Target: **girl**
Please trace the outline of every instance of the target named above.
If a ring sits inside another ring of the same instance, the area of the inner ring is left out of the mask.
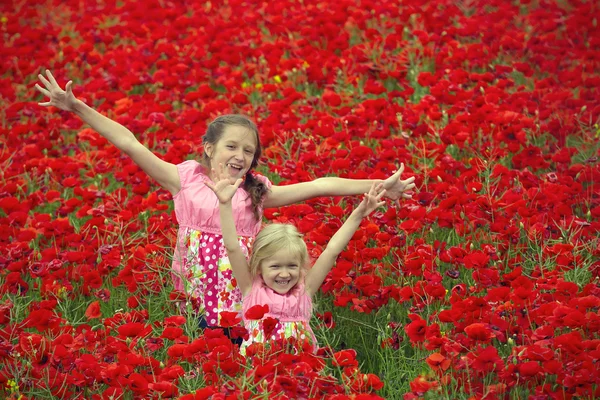
[[[130,157],[145,172],[173,195],[176,216],[179,224],[178,236],[172,264],[172,272],[175,289],[186,292],[191,299],[192,307],[201,317],[201,326],[220,326],[220,312],[225,311],[241,312],[241,293],[237,287],[221,244],[221,231],[218,213],[218,198],[205,184],[214,178],[211,171],[222,163],[225,169],[224,173],[232,184],[242,177],[245,184],[233,195],[232,206],[240,240],[245,255],[260,227],[263,208],[284,206],[319,196],[350,195],[364,193],[373,184],[374,180],[353,180],[329,177],[282,187],[273,185],[264,177],[254,176],[251,172],[258,162],[261,154],[261,147],[256,125],[246,117],[235,115],[224,115],[211,122],[203,139],[203,155],[201,164],[192,160],[176,165],[162,160],[141,144],[127,128],[95,111],[73,95],[71,80],[66,84],[65,91],[60,87],[49,70],[45,76],[39,73],[38,77],[44,88],[36,83],[35,88],[50,99],[45,102],[40,102],[40,106],[53,106],[76,114],[102,136]],[[403,169],[402,164],[400,169],[382,183],[389,199],[411,198],[410,193],[404,193],[414,187],[414,176],[405,180],[399,179]]]
[[[294,338],[300,343],[308,342],[314,351],[316,347],[316,341],[309,324],[312,313],[312,297],[318,290],[339,254],[346,246],[354,234],[363,218],[385,203],[381,201],[385,191],[382,184],[373,183],[369,191],[361,202],[331,239],[311,269],[307,270],[308,255],[306,246],[297,230],[292,225],[270,224],[259,233],[255,239],[248,269],[245,250],[239,245],[231,199],[242,182],[240,178],[232,185],[224,166],[220,164],[220,174],[211,174],[219,179],[216,183],[206,181],[206,186],[213,190],[220,203],[219,207],[223,242],[236,280],[243,296],[244,323],[250,335],[249,339],[243,342],[240,351],[244,355],[249,344]],[[252,306],[268,306],[267,318],[274,318],[277,322],[268,326],[265,319],[257,320],[248,318],[248,311]]]

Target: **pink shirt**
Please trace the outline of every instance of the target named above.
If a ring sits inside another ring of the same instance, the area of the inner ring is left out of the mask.
[[[282,322],[299,322],[297,321],[309,322],[312,314],[312,298],[307,294],[303,283],[299,283],[287,293],[283,294],[279,294],[267,286],[261,278],[254,279],[250,293],[243,299],[243,315],[252,307],[256,305],[269,305],[269,312],[264,316],[275,318]]]
[[[177,166],[181,184],[181,190],[173,196],[176,216],[179,223],[177,241],[172,264],[172,274],[175,289],[184,292],[190,296],[193,309],[205,318],[209,326],[216,326],[220,325],[220,313],[224,311],[241,312],[241,293],[233,276],[222,240],[220,222],[218,199],[212,190],[204,184],[209,180],[203,166],[195,161],[185,161]],[[253,240],[261,226],[261,218],[256,219],[252,210],[252,204],[250,196],[243,188],[239,188],[232,199],[232,207],[240,245],[247,257]],[[254,176],[269,188],[271,184],[266,177]]]
[[[283,295],[276,292],[267,286],[261,278],[256,278],[253,283],[251,291],[243,300],[243,308],[244,324],[249,334],[249,338],[243,342],[239,352],[245,356],[247,347],[255,343],[263,343],[293,338],[310,344],[313,352],[317,350],[317,341],[310,325],[310,320],[312,313],[312,299],[306,292],[303,282],[299,283],[291,290]],[[270,311],[260,320],[249,320],[245,319],[246,312],[255,305],[268,305]],[[275,318],[277,322],[269,337],[265,337],[265,328],[263,323],[266,317]]]
[[[187,227],[207,233],[221,234],[218,199],[212,190],[204,184],[211,179],[204,172],[205,168],[196,161],[190,160],[177,165],[179,175],[181,183],[181,190],[173,196],[176,216],[180,227]],[[251,199],[246,191],[240,187],[232,199],[232,205],[235,223],[238,235],[253,237],[259,232],[261,225],[261,219],[255,219],[252,209]],[[266,177],[256,175],[256,178],[270,188],[271,184]]]

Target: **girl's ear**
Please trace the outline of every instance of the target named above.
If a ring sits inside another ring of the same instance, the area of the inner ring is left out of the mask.
[[[206,155],[210,158],[212,158],[213,154],[214,147],[213,146],[211,143],[207,143],[204,147],[204,151]]]

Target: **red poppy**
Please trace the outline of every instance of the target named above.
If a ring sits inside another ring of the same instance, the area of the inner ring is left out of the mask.
[[[136,394],[142,396],[148,394],[148,386],[149,386],[148,382],[144,377],[144,376],[138,373],[133,373],[128,376],[129,382],[129,388]]]
[[[180,338],[183,334],[183,329],[178,327],[165,327],[160,337],[165,339],[174,340]]]
[[[279,324],[279,320],[275,318],[269,317],[267,317],[262,320],[262,327],[264,334],[265,339],[266,338],[270,338],[275,332],[276,327],[277,328]]]
[[[85,312],[85,316],[89,319],[94,319],[99,318],[102,316],[100,308],[100,305],[98,301],[93,301],[87,308]]]
[[[244,316],[246,319],[251,320],[259,320],[263,318],[265,314],[269,312],[269,308],[268,305],[255,305],[247,310]]]
[[[120,336],[129,337],[142,337],[148,335],[151,331],[151,327],[142,323],[138,322],[130,322],[122,325],[118,327],[118,331]]]
[[[189,400],[208,400],[212,398],[214,394],[218,393],[219,391],[220,390],[216,387],[212,386],[208,386],[206,387],[197,389],[194,394]],[[185,396],[183,396],[179,399],[183,400]]]
[[[322,314],[318,313],[316,315],[319,320],[322,321],[322,326],[328,329],[333,329],[336,325],[336,324],[334,320],[333,315],[330,311],[326,311],[326,312]]]
[[[415,314],[409,314],[409,318],[413,321],[405,326],[405,331],[411,342],[415,344],[421,343],[425,340],[426,330],[427,325],[425,320],[424,320],[419,316]]]
[[[349,350],[344,350],[337,352],[333,354],[334,364],[335,365],[343,368],[348,367],[357,367],[359,362],[355,359],[357,354],[356,351],[352,349],[347,349]]]
[[[503,366],[502,360],[499,356],[496,348],[491,346],[483,349],[479,349],[476,353],[471,354],[473,360],[471,365],[474,371],[482,375],[492,372],[498,372]]]
[[[432,353],[426,360],[427,364],[435,371],[445,371],[449,368],[451,364],[451,360],[448,359],[441,354],[439,353]]]
[[[518,368],[520,375],[527,379],[533,377],[537,375],[541,372],[541,368],[538,362],[533,361],[529,361],[519,365]]]
[[[473,340],[480,341],[485,343],[489,341],[494,335],[492,331],[487,324],[479,323],[473,323],[464,328],[465,333],[467,333],[468,337]]]
[[[128,307],[133,309],[138,307],[140,304],[139,299],[136,297],[138,296],[130,296],[129,298],[128,296],[127,303]]]
[[[235,312],[231,312],[223,311],[219,313],[220,317],[220,326],[227,328],[237,326],[242,320],[239,313]],[[248,310],[247,314],[249,313],[252,308]]]
[[[155,392],[160,396],[164,398],[168,398],[173,397],[178,395],[179,391],[177,387],[173,383],[165,381],[160,381],[162,382],[151,383],[148,385],[149,389]]]

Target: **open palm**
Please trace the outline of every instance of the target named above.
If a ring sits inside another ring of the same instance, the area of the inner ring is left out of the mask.
[[[400,177],[404,170],[404,164],[401,164],[400,168],[391,176],[384,181],[384,187],[386,190],[386,196],[392,200],[399,200],[400,198],[407,199],[411,199],[413,194],[409,192],[415,187],[414,182],[415,178],[414,176],[403,180]]]
[[[70,81],[66,84],[65,91],[60,87],[50,71],[46,70],[47,79],[43,74],[38,74],[38,77],[44,86],[45,88],[36,83],[35,87],[40,92],[49,98],[48,101],[37,103],[41,106],[53,106],[66,111],[73,111],[77,102],[77,100],[73,94],[72,89],[72,81]]]
[[[214,192],[221,203],[226,203],[230,201],[241,184],[243,180],[240,178],[232,185],[229,179],[225,173],[223,164],[220,164],[220,172],[218,173],[213,168],[212,175],[216,178],[215,181],[217,182],[206,182],[206,186],[210,188]]]
[[[365,193],[365,196],[362,201],[357,208],[360,213],[362,217],[366,217],[376,209],[384,205],[386,202],[381,201],[382,197],[386,194],[383,183],[373,183],[368,193]]]

